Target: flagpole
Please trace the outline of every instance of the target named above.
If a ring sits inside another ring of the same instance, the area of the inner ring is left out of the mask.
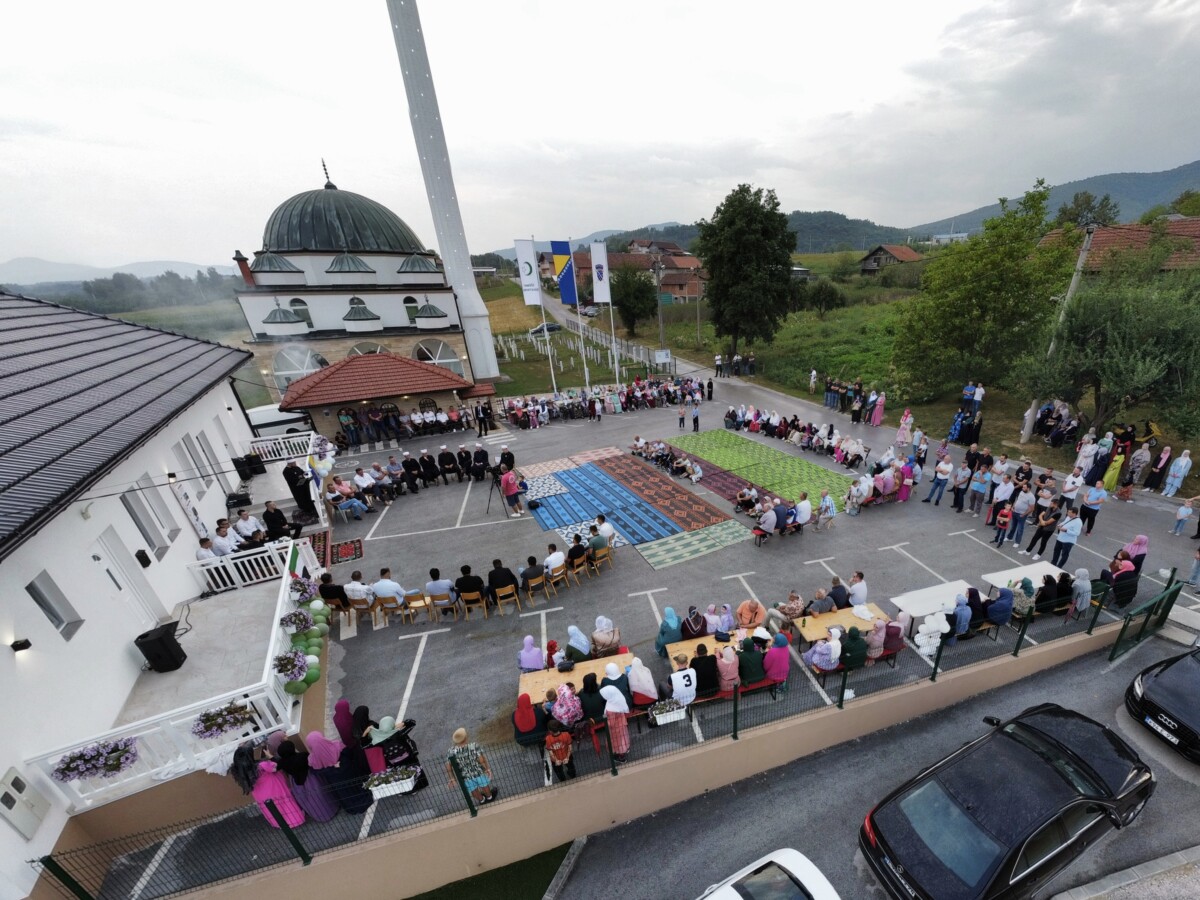
[[[542,320],[542,334],[546,341],[546,348],[554,395],[558,394],[554,369],[554,360],[551,348],[550,336],[546,325],[547,323],[545,311],[544,297],[539,284],[539,306],[541,310]],[[534,250],[536,253],[536,241],[531,233],[531,241],[534,241]]]
[[[585,388],[588,394],[591,393],[589,369],[586,356],[582,331],[583,325],[579,322],[578,309],[578,289],[577,282],[575,282],[576,292],[576,320],[579,327],[579,347],[584,369],[585,381]],[[574,282],[576,275],[574,263],[572,244],[572,238],[568,237],[568,252],[571,268],[571,276]]]

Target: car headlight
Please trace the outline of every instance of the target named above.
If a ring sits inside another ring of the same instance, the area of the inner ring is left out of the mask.
[[[1144,691],[1143,683],[1141,673],[1134,680],[1132,684],[1133,692],[1138,699],[1142,698]]]

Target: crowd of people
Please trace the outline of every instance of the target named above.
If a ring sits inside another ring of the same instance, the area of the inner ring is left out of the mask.
[[[474,430],[481,437],[486,436],[493,422],[493,412],[490,402],[480,402],[473,407],[463,404],[446,409],[432,406],[422,411],[414,406],[409,413],[403,412],[390,403],[380,406],[373,403],[356,408],[346,407],[338,411],[339,430],[333,440],[341,453],[368,443],[392,439],[397,441],[463,431]]]
[[[643,379],[639,374],[629,384],[609,385],[593,385],[590,389],[557,391],[547,395],[511,398],[503,401],[503,413],[511,425],[520,428],[536,429],[557,420],[587,419],[594,422],[602,421],[603,416],[656,408],[683,408],[695,411],[693,416],[697,421],[700,404],[713,398],[713,380],[685,376],[672,379]]]

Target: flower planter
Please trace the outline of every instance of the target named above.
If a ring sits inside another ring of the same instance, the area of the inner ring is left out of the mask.
[[[295,626],[286,625],[282,627],[285,633],[285,634],[292,635],[296,634],[298,630]]]
[[[686,707],[653,716],[655,723],[660,726],[682,720],[686,717]]]
[[[412,776],[410,778],[381,785],[370,788],[372,794],[376,800],[386,797],[411,792],[414,790],[418,776]]]

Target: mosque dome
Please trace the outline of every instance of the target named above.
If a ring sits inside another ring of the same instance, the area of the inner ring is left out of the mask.
[[[271,215],[264,229],[263,246],[273,252],[282,253],[305,251],[343,253],[375,252],[398,253],[424,253],[425,249],[409,226],[390,210],[377,202],[358,194],[340,190],[328,180],[323,189],[300,193],[283,202]]]

